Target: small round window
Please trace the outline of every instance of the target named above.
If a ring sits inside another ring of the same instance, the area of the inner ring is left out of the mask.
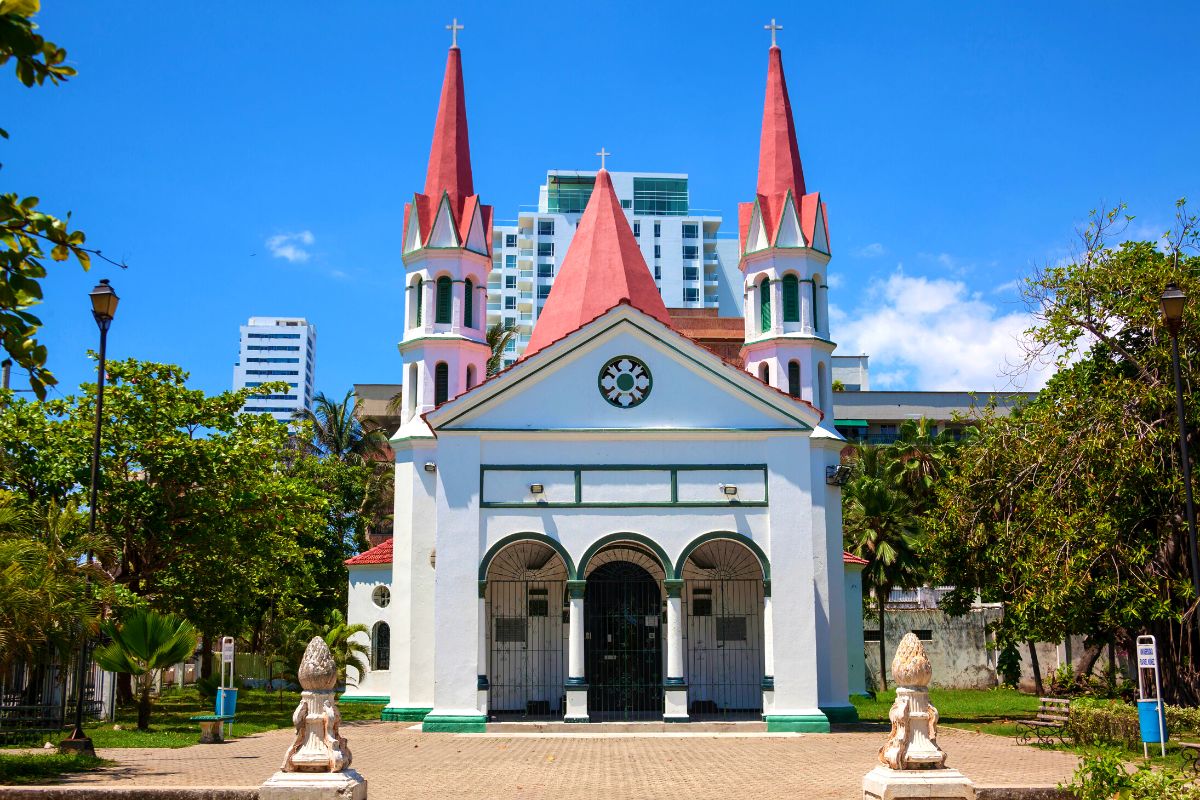
[[[384,586],[378,586],[373,592],[372,597],[374,604],[381,608],[387,607],[390,602],[390,591],[388,587]]]
[[[599,391],[606,401],[619,408],[632,408],[643,402],[650,393],[652,385],[652,378],[649,370],[643,362],[635,357],[626,355],[610,359],[602,368],[598,377]]]

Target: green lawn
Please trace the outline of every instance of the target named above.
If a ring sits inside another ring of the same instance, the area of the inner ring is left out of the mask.
[[[197,723],[188,721],[189,716],[213,712],[212,700],[202,701],[194,688],[170,690],[156,700],[148,732],[136,731],[136,709],[132,706],[119,708],[114,722],[88,724],[86,729],[96,748],[183,747],[198,743],[199,728]],[[299,692],[271,692],[242,689],[238,694],[236,718],[233,725],[233,738],[273,729],[292,727],[291,716],[299,701]],[[343,720],[379,720],[383,705],[345,703],[338,706]]]
[[[1016,720],[1035,716],[1039,705],[1038,697],[1007,688],[1000,688],[988,690],[940,689],[930,690],[930,700],[939,712],[940,724],[976,731],[1005,736],[1016,734]],[[887,723],[889,710],[895,699],[895,690],[878,693],[875,699],[857,697],[852,699],[861,721]]]
[[[80,755],[62,755],[55,753],[0,753],[0,785],[21,785],[50,783],[60,776],[70,773],[87,771],[111,763],[98,758]]]

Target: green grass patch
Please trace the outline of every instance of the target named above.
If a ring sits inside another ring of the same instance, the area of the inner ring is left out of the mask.
[[[25,785],[49,783],[66,774],[90,771],[111,763],[100,758],[77,754],[64,755],[51,752],[45,753],[0,753],[0,785]]]
[[[202,700],[194,687],[188,687],[181,690],[173,689],[167,691],[156,700],[148,731],[137,731],[136,726],[136,708],[132,705],[118,709],[113,722],[87,724],[85,728],[96,748],[178,748],[198,744],[199,724],[188,720],[193,715],[213,713],[213,700]],[[238,694],[236,713],[232,733],[234,738],[270,730],[293,727],[291,718],[300,698],[299,692],[254,690],[241,689]],[[383,704],[338,704],[343,721],[379,720]]]
[[[930,701],[938,709],[940,724],[1003,736],[1016,734],[1016,720],[1035,717],[1039,706],[1038,697],[1007,688],[983,690],[933,688],[930,692]],[[895,699],[895,690],[879,693],[875,699],[860,697],[851,698],[862,722],[889,723],[888,714]]]

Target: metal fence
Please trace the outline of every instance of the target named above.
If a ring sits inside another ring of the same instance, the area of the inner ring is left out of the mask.
[[[65,668],[55,659],[43,664],[16,663],[0,675],[0,745],[34,743],[59,736],[74,712],[76,670],[73,662]],[[87,679],[83,688],[83,712],[87,719],[110,719],[114,703],[115,677],[92,664],[86,673]]]
[[[635,720],[661,717],[663,710],[663,639],[665,624],[665,613],[659,582],[642,567],[626,561],[613,561],[601,565],[588,577],[585,598],[585,654],[589,718],[597,720]]]
[[[757,580],[686,580],[684,587],[685,637],[685,667],[689,689],[689,716],[700,719],[758,719],[762,711],[762,683],[765,667],[763,644],[763,581]]]
[[[488,616],[489,682],[489,714],[496,719],[555,719],[564,716],[568,629],[568,615],[564,581],[491,581],[487,585],[486,599]]]

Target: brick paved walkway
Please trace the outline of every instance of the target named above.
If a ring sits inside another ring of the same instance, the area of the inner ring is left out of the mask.
[[[424,734],[410,730],[407,723],[344,723],[343,730],[354,753],[354,767],[368,780],[371,797],[503,798],[616,800],[620,798],[735,798],[798,797],[843,800],[861,797],[861,777],[874,766],[876,752],[886,735],[880,732],[842,732],[825,735],[776,735],[714,736],[710,734],[600,735],[478,735]],[[292,734],[282,730],[241,738],[222,745],[201,745],[180,749],[103,749],[99,755],[119,762],[115,767],[69,779],[69,783],[101,783],[110,787],[163,786],[256,787],[277,769]],[[949,754],[949,762],[981,786],[1052,786],[1070,776],[1077,759],[1069,754],[1018,746],[1008,739],[942,727],[940,740]]]

